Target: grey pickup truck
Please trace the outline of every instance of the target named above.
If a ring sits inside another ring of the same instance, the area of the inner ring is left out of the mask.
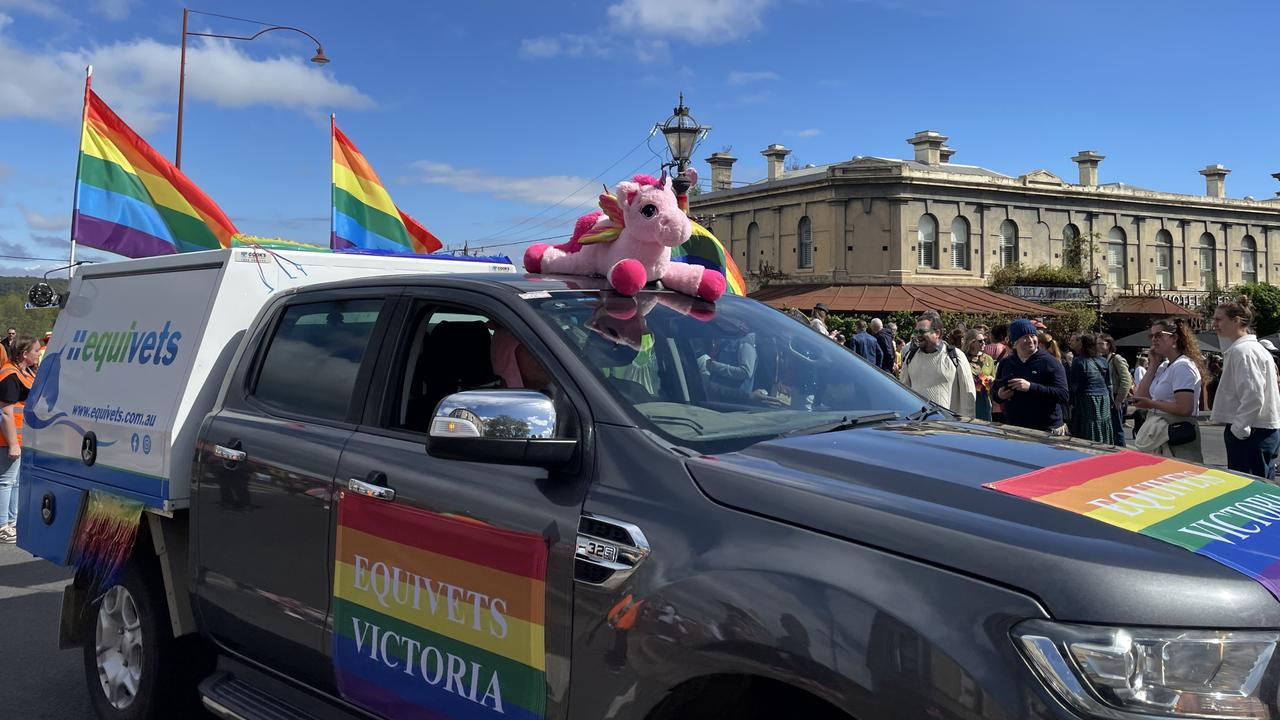
[[[1207,554],[1145,532],[1132,516],[1222,483],[1250,482],[1225,473],[959,418],[929,404],[844,348],[772,308],[735,296],[710,305],[654,287],[624,298],[594,279],[530,275],[452,274],[368,278],[284,291],[265,304],[208,388],[212,400],[194,445],[189,506],[148,511],[119,580],[101,592],[65,596],[62,639],[82,647],[93,704],[102,719],[177,718],[199,705],[221,718],[467,718],[667,720],[678,718],[1018,719],[1023,718],[1277,718],[1280,606],[1264,582]],[[1065,506],[1082,477],[1119,478],[1125,486],[1075,511]],[[1270,517],[1259,500],[1253,516],[1219,517],[1244,537]],[[26,508],[39,508],[39,485]]]

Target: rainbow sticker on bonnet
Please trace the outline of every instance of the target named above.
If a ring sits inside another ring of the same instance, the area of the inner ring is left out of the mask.
[[[339,499],[333,618],[333,652],[337,685],[343,697],[386,718],[507,718],[535,720],[545,716],[545,683],[544,612],[547,545],[540,535],[508,531],[346,492]]]
[[[1122,451],[1085,458],[1004,480],[984,484],[988,488],[1070,511],[1194,551],[1256,579],[1280,600],[1280,488],[1245,476],[1131,451]]]

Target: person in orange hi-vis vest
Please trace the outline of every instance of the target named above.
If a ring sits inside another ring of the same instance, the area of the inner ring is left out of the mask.
[[[27,336],[13,339],[9,347],[10,361],[0,368],[0,445],[8,450],[0,456],[0,543],[9,544],[15,543],[17,534],[16,527],[18,496],[18,475],[21,450],[21,432],[23,425],[23,409],[34,379],[40,345],[36,339]]]

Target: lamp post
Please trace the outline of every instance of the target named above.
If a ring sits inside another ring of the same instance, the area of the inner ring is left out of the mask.
[[[189,13],[193,13],[218,17],[228,17],[211,13],[205,13],[184,8],[182,30],[180,58],[180,73],[177,118],[176,146],[174,161],[175,167],[181,168],[183,127],[186,53],[188,36],[195,36],[248,41],[254,40],[266,33],[278,30],[286,30],[296,32],[306,36],[316,44],[316,52],[310,61],[319,65],[326,65],[329,61],[319,40],[309,33],[297,27],[273,25],[256,21],[250,21],[267,27],[250,36],[244,36],[188,31]],[[229,18],[239,20],[240,18]]]
[[[665,138],[672,157],[672,162],[664,164],[664,168],[674,168],[673,187],[679,207],[688,213],[688,192],[693,182],[689,177],[689,161],[697,144],[711,128],[707,126],[702,126],[690,115],[689,110],[683,103],[683,96],[681,92],[678,105],[666,122],[659,127]]]
[[[1095,269],[1093,277],[1089,285],[1089,292],[1095,301],[1096,307],[1096,326],[1100,332],[1102,328],[1102,307],[1107,287],[1105,279],[1101,275],[1100,271]]]

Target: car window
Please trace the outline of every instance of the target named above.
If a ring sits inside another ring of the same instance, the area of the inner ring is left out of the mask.
[[[554,397],[558,395],[543,367],[504,325],[486,315],[457,307],[424,305],[416,312],[395,371],[399,380],[390,423],[391,427],[425,433],[437,405],[449,394],[469,390],[516,388],[538,390]]]
[[[530,306],[565,339],[588,370],[634,414],[640,424],[677,443],[702,452],[732,451],[781,434],[864,415],[894,413],[904,416],[922,409],[922,400],[837,343],[763,304],[730,296],[712,305],[668,292],[643,292],[631,299],[606,291],[569,291],[528,299]]]
[[[282,414],[341,421],[346,418],[358,372],[383,305],[383,299],[359,299],[300,304],[286,308],[269,342],[252,394],[255,400]]]

